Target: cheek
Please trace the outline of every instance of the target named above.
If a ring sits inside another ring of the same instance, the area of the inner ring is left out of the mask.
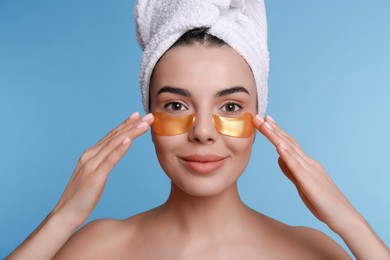
[[[176,153],[183,144],[183,136],[177,135],[179,136],[161,136],[153,134],[152,135],[152,136],[157,156],[160,163],[165,172],[169,171],[170,166],[174,165],[171,163],[175,158]]]
[[[161,136],[154,134],[152,134],[152,138],[154,143],[155,149],[157,153],[158,157],[160,157],[166,153],[169,152],[176,146],[175,143],[177,143],[175,139],[175,137],[165,136]]]
[[[225,140],[226,145],[232,150],[240,153],[243,152],[250,152],[256,135],[255,131],[250,137],[246,138],[242,138],[230,137]]]
[[[227,140],[225,140],[225,143],[228,148],[232,153],[235,159],[235,165],[236,165],[242,170],[244,170],[249,161],[255,136],[255,134],[248,138],[227,138]]]

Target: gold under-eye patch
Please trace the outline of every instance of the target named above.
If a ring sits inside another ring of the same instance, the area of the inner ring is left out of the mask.
[[[237,118],[233,117],[223,117],[215,115],[213,115],[213,119],[214,125],[218,132],[221,134],[229,136],[236,137],[244,138],[249,137],[253,134],[254,130],[253,121],[253,117],[251,113],[248,112]]]
[[[177,135],[185,133],[189,131],[193,125],[195,117],[194,114],[186,115],[187,116],[174,117],[158,112],[154,113],[155,120],[153,124],[153,131],[158,135],[166,136],[170,136]]]
[[[216,115],[213,115],[212,120],[217,131],[221,134],[234,137],[243,138],[249,137],[253,134],[254,130],[253,121],[253,115],[248,112],[239,117],[224,117]],[[153,126],[153,130],[155,134],[165,136],[171,136],[176,135],[183,134],[189,131],[193,125],[195,121],[195,115],[193,114],[177,117],[169,116],[163,113],[157,112],[154,114],[155,120]]]

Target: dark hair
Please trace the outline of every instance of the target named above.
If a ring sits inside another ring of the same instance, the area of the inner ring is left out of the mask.
[[[215,47],[227,45],[227,43],[219,38],[215,36],[208,33],[208,27],[198,27],[200,28],[195,28],[187,31],[170,47],[167,51],[175,47],[182,46],[191,46],[196,44],[197,43],[207,46],[215,46]],[[154,70],[153,68],[150,79],[149,84],[149,90],[153,78]],[[149,102],[148,106],[150,111],[150,95],[148,103]],[[158,61],[156,63],[154,67],[155,68],[159,61],[163,55],[162,55]]]
[[[199,43],[208,46],[220,46],[227,45],[226,42],[215,36],[208,33],[208,27],[202,27],[198,28],[195,28],[188,31],[183,34],[170,48],[170,49],[176,46],[188,46],[196,44],[194,43]]]

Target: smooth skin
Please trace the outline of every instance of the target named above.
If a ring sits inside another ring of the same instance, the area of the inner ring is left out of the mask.
[[[98,202],[110,172],[130,147],[132,140],[145,133],[154,120],[151,114],[141,119],[136,113],[81,156],[74,173],[59,203],[37,230],[18,248],[10,255],[9,259],[249,259],[350,259],[349,255],[335,242],[323,233],[306,227],[292,227],[250,209],[240,199],[237,188],[237,181],[247,165],[255,135],[248,138],[236,138],[223,136],[217,133],[210,119],[212,113],[232,113],[230,105],[233,101],[242,105],[237,113],[256,112],[256,88],[249,66],[236,52],[227,46],[215,48],[196,45],[189,47],[176,47],[167,52],[157,65],[151,89],[151,112],[162,111],[169,113],[195,113],[198,121],[188,133],[172,137],[152,136],[158,158],[164,170],[172,182],[170,195],[166,203],[156,208],[124,220],[104,219],[91,222],[72,235],[76,228],[82,225]],[[342,237],[357,259],[390,259],[388,248],[338,189],[321,165],[306,155],[296,142],[269,117],[264,120],[255,116],[254,123],[259,132],[273,143],[280,156],[278,162],[283,172],[296,186],[301,197],[312,213]],[[179,156],[195,153],[211,153],[226,156],[226,163],[210,175],[200,175],[185,167]],[[249,94],[238,92],[216,98],[216,93],[236,85],[242,85]],[[167,85],[180,87],[188,92],[190,96],[167,92],[159,94],[162,88]]]
[[[73,174],[64,192],[57,205],[36,230],[15,250],[6,259],[52,259],[55,255],[68,240],[76,229],[84,223],[98,202],[102,193],[108,177],[113,168],[128,150],[133,140],[145,133],[153,122],[153,116],[150,114],[141,119],[138,111],[114,129],[95,145],[84,152],[80,158],[77,164]]]
[[[358,259],[390,259],[390,253],[388,248],[380,238],[375,233],[366,221],[356,210],[338,188],[321,165],[306,154],[293,138],[280,128],[272,117],[268,116],[264,120],[259,117],[254,117],[254,123],[256,127],[276,148],[279,155],[278,163],[283,172],[294,184],[301,198],[307,207],[319,220],[323,222],[343,239],[354,255]]]

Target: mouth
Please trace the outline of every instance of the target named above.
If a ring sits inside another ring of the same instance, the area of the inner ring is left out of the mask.
[[[201,174],[209,174],[222,167],[225,162],[227,157],[217,156],[219,155],[208,154],[204,155],[198,154],[194,154],[192,155],[181,157],[179,157],[187,168],[194,172]]]

